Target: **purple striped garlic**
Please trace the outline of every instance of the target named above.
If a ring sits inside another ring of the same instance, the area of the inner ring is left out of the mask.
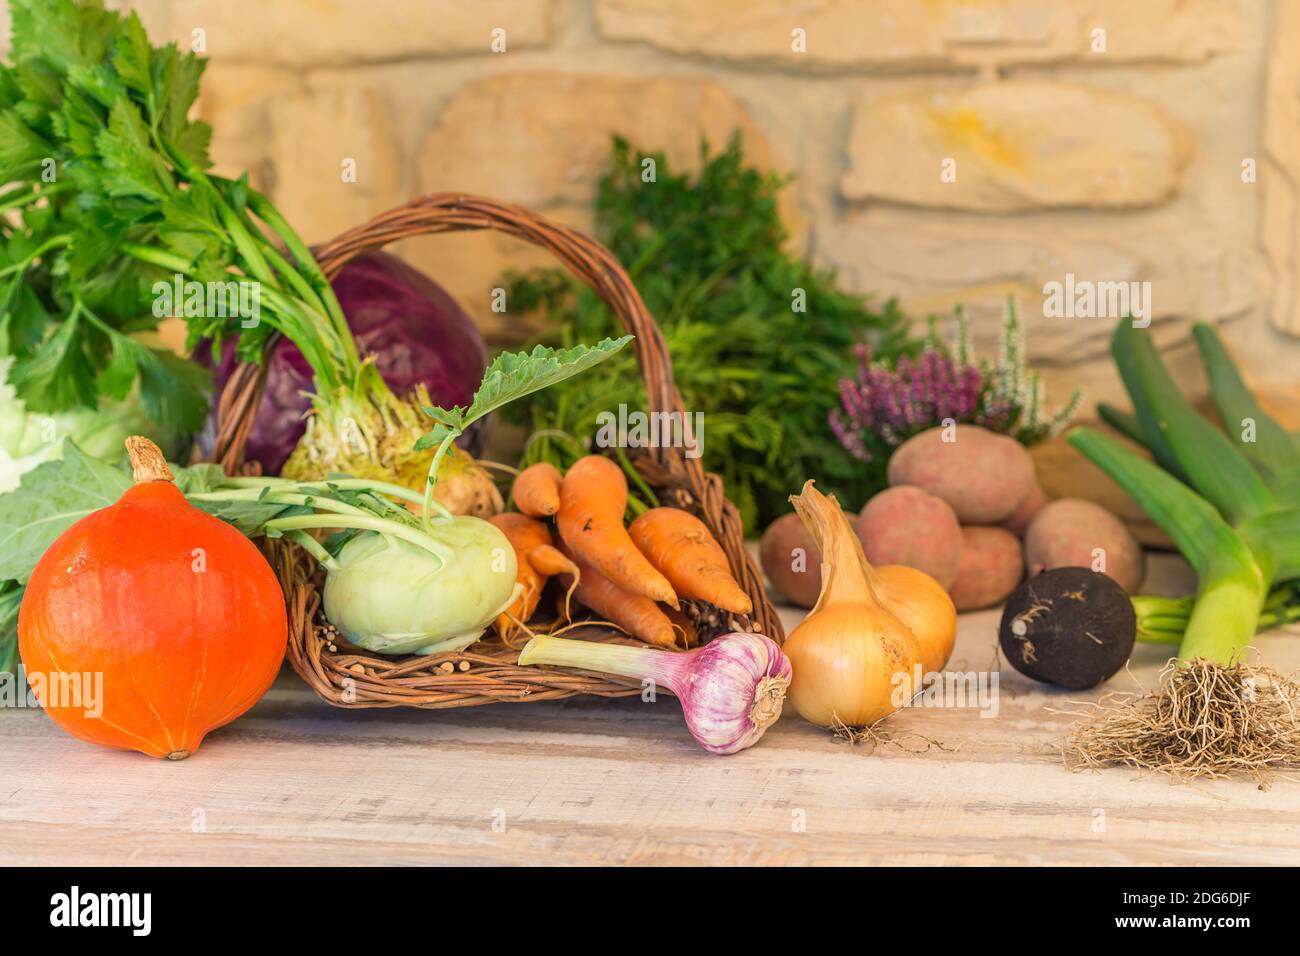
[[[686,652],[566,639],[542,635],[533,638],[522,651],[518,663],[556,665],[647,680],[664,687],[680,699],[688,730],[705,749],[717,754],[731,754],[752,746],[779,717],[792,674],[790,662],[774,642],[760,634],[734,632],[720,635],[702,647]]]

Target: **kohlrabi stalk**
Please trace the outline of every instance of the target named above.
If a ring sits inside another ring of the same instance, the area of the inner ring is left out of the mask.
[[[459,650],[473,642],[514,598],[517,567],[513,550],[504,535],[492,524],[472,516],[442,516],[425,525],[400,503],[414,495],[408,490],[355,479],[310,483],[268,479],[234,478],[220,483],[215,489],[190,493],[188,500],[250,534],[292,538],[327,570],[322,600],[326,617],[346,639],[360,647],[386,654],[425,654]],[[336,534],[323,544],[307,532],[332,531]]]
[[[738,632],[720,635],[702,647],[686,652],[567,639],[543,635],[535,636],[521,652],[518,664],[562,666],[652,681],[679,697],[689,732],[708,751],[727,755],[753,746],[780,715],[792,674],[790,662],[774,642],[760,634]]]

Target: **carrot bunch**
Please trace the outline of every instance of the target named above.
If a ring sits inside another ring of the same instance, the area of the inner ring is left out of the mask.
[[[623,526],[629,490],[624,472],[608,458],[592,454],[577,461],[564,476],[550,464],[532,465],[517,476],[511,496],[522,514],[505,513],[491,520],[509,537],[518,559],[519,600],[495,622],[499,634],[507,641],[535,610],[547,578],[558,575],[580,603],[642,641],[668,647],[697,643],[690,619],[681,609],[680,599],[703,601],[735,614],[751,614],[752,602],[733,577],[725,554],[702,521],[687,512],[671,507],[655,507]],[[553,517],[560,541],[558,549],[544,520]]]

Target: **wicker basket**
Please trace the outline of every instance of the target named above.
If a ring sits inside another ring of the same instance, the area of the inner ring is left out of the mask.
[[[290,615],[288,659],[295,670],[326,702],[343,707],[464,707],[504,701],[522,702],[565,698],[581,694],[617,697],[640,694],[640,682],[559,668],[517,666],[518,651],[489,636],[461,652],[420,657],[388,658],[348,645],[321,624],[319,616],[321,573],[312,559],[289,541],[267,541],[268,554],[285,589]],[[401,239],[427,234],[493,229],[548,249],[575,275],[591,285],[635,337],[633,345],[645,380],[650,411],[684,411],[663,337],[624,269],[604,247],[585,235],[515,206],[465,194],[443,193],[414,200],[341,235],[316,251],[325,273],[333,278],[349,260]],[[675,448],[640,449],[633,463],[663,502],[694,512],[707,524],[727,554],[734,576],[753,600],[753,619],[728,620],[727,625],[761,631],[780,643],[783,636],[780,621],[765,595],[762,576],[745,549],[741,521],[735,506],[725,498],[721,479]],[[218,429],[212,457],[232,472],[243,466],[243,452],[261,396],[266,364],[241,367],[229,381],[218,401]],[[614,629],[592,624],[584,636],[603,640],[628,641]]]

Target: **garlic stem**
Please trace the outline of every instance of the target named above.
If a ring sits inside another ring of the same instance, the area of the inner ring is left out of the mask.
[[[638,679],[651,679],[674,692],[677,679],[688,662],[688,656],[665,650],[559,638],[547,635],[537,635],[531,639],[521,652],[518,662],[521,666],[536,664],[570,667]]]

